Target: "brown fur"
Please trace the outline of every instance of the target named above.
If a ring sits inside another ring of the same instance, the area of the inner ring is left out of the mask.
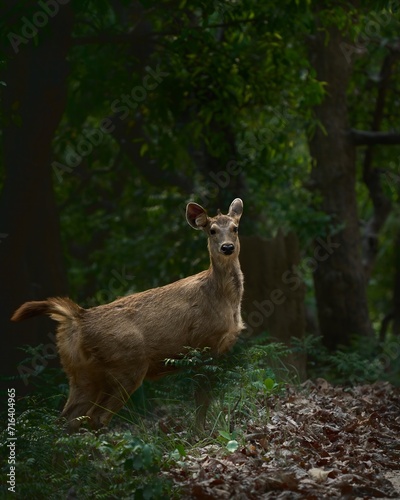
[[[83,415],[90,417],[94,427],[105,425],[142,383],[145,378],[157,378],[170,372],[164,363],[165,358],[175,358],[183,353],[185,347],[201,348],[209,347],[214,354],[221,354],[231,348],[243,327],[240,310],[243,288],[243,278],[238,258],[240,246],[236,230],[242,213],[243,205],[241,199],[235,199],[232,203],[228,214],[210,218],[202,207],[194,203],[189,203],[186,211],[187,222],[194,228],[203,230],[208,238],[208,246],[211,260],[209,269],[171,284],[120,298],[111,303],[87,309],[82,308],[67,298],[50,298],[44,301],[26,302],[12,316],[13,322],[45,314],[59,322],[57,333],[57,343],[62,365],[69,378],[70,389],[68,400],[62,412],[72,430],[79,428],[80,422],[76,418]],[[223,244],[231,244],[235,248],[230,255],[223,254]]]

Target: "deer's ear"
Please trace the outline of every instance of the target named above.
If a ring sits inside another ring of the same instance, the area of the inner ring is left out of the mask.
[[[187,204],[186,211],[186,219],[190,226],[197,230],[202,229],[206,226],[208,222],[208,218],[206,210],[202,207],[196,203],[191,202]]]
[[[231,204],[229,209],[228,216],[232,217],[238,220],[239,221],[243,212],[243,202],[240,198],[236,198]]]

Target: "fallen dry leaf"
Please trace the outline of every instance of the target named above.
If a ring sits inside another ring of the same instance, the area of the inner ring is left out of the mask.
[[[326,470],[318,468],[313,468],[308,471],[308,473],[311,478],[318,482],[322,483],[325,482],[330,472],[329,470]]]
[[[322,378],[315,382],[309,381],[300,387],[288,387],[285,395],[268,397],[268,410],[259,421],[235,418],[240,444],[239,449],[230,454],[225,448],[214,444],[200,449],[200,458],[188,454],[185,458],[185,472],[180,465],[164,470],[164,475],[172,479],[179,490],[179,499],[204,499],[227,498],[236,500],[281,499],[313,499],[330,498],[335,499],[400,498],[389,479],[388,471],[400,471],[400,389],[384,383],[347,388],[333,386]],[[265,396],[261,401],[265,408]]]

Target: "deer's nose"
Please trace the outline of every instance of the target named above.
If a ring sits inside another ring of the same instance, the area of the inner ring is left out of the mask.
[[[230,255],[234,252],[235,248],[233,244],[228,244],[226,243],[221,246],[221,251],[226,255]]]

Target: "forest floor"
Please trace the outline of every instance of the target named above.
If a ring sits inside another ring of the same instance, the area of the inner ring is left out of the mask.
[[[266,402],[269,417],[264,426],[248,420],[244,426],[239,424],[244,437],[237,441],[238,447],[233,453],[225,448],[212,444],[196,449],[196,453],[189,453],[163,474],[180,489],[179,497],[186,499],[310,499],[331,499],[400,498],[400,390],[387,383],[378,383],[347,388],[333,386],[321,378],[314,382],[308,381],[299,388],[288,388],[284,394],[270,396]]]

